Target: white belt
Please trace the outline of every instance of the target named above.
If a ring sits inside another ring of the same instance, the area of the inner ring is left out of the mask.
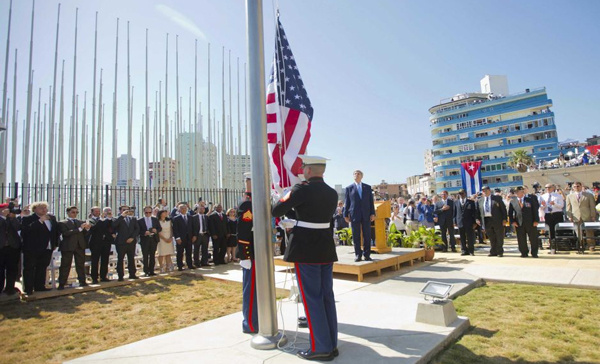
[[[314,229],[326,229],[330,228],[330,223],[316,223],[301,221],[297,221],[296,226],[305,228]]]

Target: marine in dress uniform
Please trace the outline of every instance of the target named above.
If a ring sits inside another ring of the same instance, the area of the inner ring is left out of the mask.
[[[285,261],[295,263],[296,275],[308,323],[310,333],[309,337],[310,347],[305,351],[300,351],[296,354],[303,359],[325,361],[333,360],[338,355],[337,344],[338,329],[333,284],[333,263],[338,260],[333,235],[332,218],[337,206],[337,192],[323,181],[326,159],[321,157],[301,156],[303,163],[303,172],[308,181],[296,185],[273,206],[272,212],[275,217],[282,216],[292,209],[296,212],[297,222],[290,235],[289,244],[284,256]]]
[[[237,227],[238,247],[236,256],[240,261],[243,273],[243,317],[242,328],[244,333],[257,333],[259,328],[258,323],[256,285],[256,276],[254,260],[253,219],[251,196],[251,184],[250,173],[245,174],[246,191],[244,196],[244,200],[239,206],[237,212]]]

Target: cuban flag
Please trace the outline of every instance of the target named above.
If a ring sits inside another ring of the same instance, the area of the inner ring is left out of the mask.
[[[471,196],[481,191],[482,186],[481,165],[482,161],[477,161],[473,162],[465,162],[461,163],[461,171],[462,185],[466,192],[467,196]]]

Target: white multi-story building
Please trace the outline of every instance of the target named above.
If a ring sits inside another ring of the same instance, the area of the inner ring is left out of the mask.
[[[426,149],[424,155],[424,159],[425,173],[427,173],[434,176],[433,152],[432,149]]]
[[[124,186],[131,184],[136,180],[136,159],[129,155],[123,154],[117,158],[117,185]]]

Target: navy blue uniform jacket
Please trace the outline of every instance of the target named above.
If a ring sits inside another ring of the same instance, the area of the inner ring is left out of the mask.
[[[314,229],[295,226],[290,234],[289,245],[285,253],[284,260],[289,262],[308,263],[330,263],[338,260],[333,236],[332,217],[336,209],[338,196],[336,191],[325,183],[321,177],[314,177],[305,182],[295,185],[289,193],[273,206],[272,212],[275,217],[283,216],[292,209],[295,209],[297,221],[316,223],[329,223],[331,227],[324,229]],[[363,188],[363,196],[366,191]]]

